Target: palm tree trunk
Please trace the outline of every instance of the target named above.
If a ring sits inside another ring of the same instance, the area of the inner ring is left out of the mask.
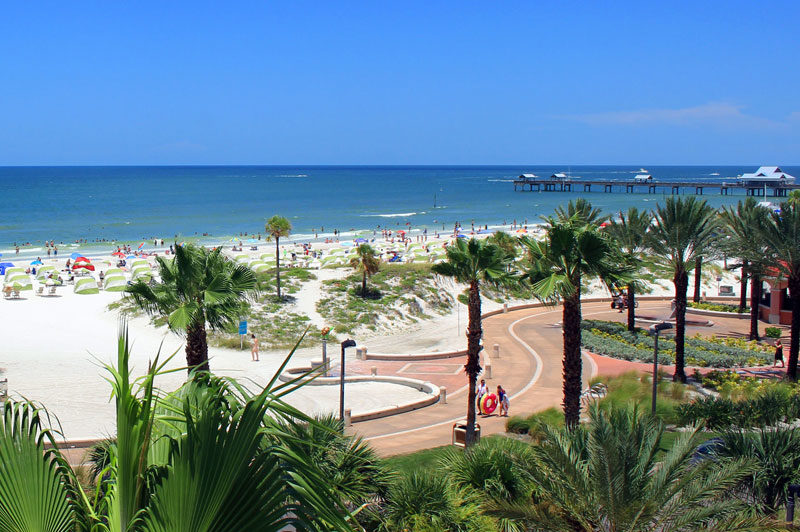
[[[688,280],[688,273],[684,270],[677,271],[673,280],[675,287],[675,321],[676,367],[673,377],[673,381],[685,383],[686,377],[684,365],[685,335],[687,298]]]
[[[481,370],[479,356],[481,348],[480,342],[482,334],[481,313],[481,304],[478,280],[473,280],[470,284],[468,301],[469,321],[467,335],[468,342],[467,349],[467,361],[465,368],[468,378],[467,426],[464,444],[468,447],[475,443],[476,397],[476,388],[477,378]]]
[[[791,336],[788,363],[787,366],[787,377],[793,381],[797,380],[798,351],[800,351],[800,275],[794,272],[788,279],[789,292],[792,299],[792,309]]]
[[[366,285],[367,277],[366,268],[363,273],[362,284],[362,289],[361,293],[362,297],[366,297],[367,293],[366,292]]]
[[[209,371],[207,338],[204,323],[194,325],[190,325],[187,329],[187,341],[185,349],[187,364],[190,374],[194,371]]]
[[[697,257],[695,261],[694,280],[694,288],[693,301],[698,304],[701,300],[702,262],[702,257]]]
[[[279,300],[281,298],[280,285],[280,255],[279,242],[279,238],[277,235],[275,239],[276,241],[276,276],[277,296]]]
[[[581,315],[580,292],[576,288],[576,293],[570,297],[564,299],[563,306],[562,324],[564,352],[563,367],[563,390],[564,396],[563,405],[565,417],[565,425],[570,429],[578,426],[580,415],[580,399],[582,384],[582,364],[580,348],[581,344]]]
[[[629,283],[627,292],[628,298],[628,306],[627,325],[628,331],[633,332],[635,329],[635,292],[634,288],[633,283]]]
[[[744,311],[746,307],[747,299],[747,284],[748,278],[747,267],[747,263],[744,261],[741,269],[740,294],[740,301],[739,303],[740,311]]]
[[[758,318],[759,302],[761,295],[761,283],[760,279],[757,275],[751,274],[750,276],[751,288],[750,321],[750,325],[749,340],[759,340],[758,327]],[[746,282],[744,286],[746,287]]]

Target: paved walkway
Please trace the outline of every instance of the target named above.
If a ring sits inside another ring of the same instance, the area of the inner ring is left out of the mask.
[[[484,318],[484,353],[491,352],[493,344],[500,345],[500,359],[491,359],[492,377],[487,379],[490,390],[501,384],[511,395],[511,414],[526,414],[562,405],[562,359],[561,306],[519,310]],[[461,371],[449,375],[447,404],[438,404],[413,412],[355,424],[349,431],[364,437],[382,455],[402,454],[451,443],[453,423],[464,418],[466,411],[466,376]],[[650,371],[650,365],[584,354],[584,382],[595,375],[615,375],[630,371]],[[687,334],[692,335],[699,332],[704,335],[741,336],[749,327],[749,321],[723,317],[711,317],[713,326],[687,325]],[[610,309],[607,302],[583,303],[583,318],[622,321],[627,315]],[[636,313],[655,319],[663,319],[670,315],[669,303],[664,301],[642,301]],[[495,415],[477,419],[484,435],[505,431],[505,419]],[[463,358],[431,362],[432,365],[449,364],[463,364]],[[441,385],[436,375],[421,377]],[[451,383],[460,380],[462,384],[455,392],[451,387]],[[707,318],[691,316],[701,322]]]

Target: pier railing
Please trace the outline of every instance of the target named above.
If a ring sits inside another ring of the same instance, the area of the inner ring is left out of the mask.
[[[728,182],[674,181],[652,181],[642,182],[630,181],[569,179],[565,180],[551,179],[517,179],[513,181],[515,191],[525,191],[548,192],[552,191],[567,192],[590,192],[623,193],[672,194],[691,193],[702,195],[706,189],[716,191],[722,195],[730,195],[735,194],[739,191],[744,191],[747,196],[766,196],[770,190],[773,197],[786,197],[791,190],[800,189],[800,184],[786,183],[770,183],[765,186],[750,183]]]

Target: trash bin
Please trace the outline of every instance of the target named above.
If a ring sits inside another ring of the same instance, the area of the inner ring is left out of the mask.
[[[453,424],[452,444],[458,446],[465,447],[466,431],[467,424],[466,420],[462,420]],[[475,442],[479,441],[481,432],[480,424],[475,423]]]

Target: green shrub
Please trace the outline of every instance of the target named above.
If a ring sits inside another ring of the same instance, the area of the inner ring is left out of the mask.
[[[724,397],[704,397],[678,406],[677,413],[681,423],[686,424],[701,422],[709,429],[725,429],[733,427],[749,428],[773,425],[780,421],[791,421],[800,417],[800,396],[797,392],[797,388],[783,383],[769,382],[755,394],[747,398],[736,400]]]
[[[720,303],[700,302],[695,302],[691,301],[686,303],[688,307],[704,310],[723,312],[740,313],[749,313],[751,308],[747,307],[743,309],[736,305]]]
[[[766,327],[765,330],[765,335],[769,338],[777,339],[781,337],[782,332],[781,328],[777,327]]]
[[[741,366],[765,365],[772,362],[772,347],[757,342],[736,338],[701,337],[700,334],[686,338],[685,343],[686,364],[694,366],[727,368]],[[627,331],[625,324],[592,320],[583,320],[582,325],[582,347],[595,353],[625,360],[648,362],[652,362],[654,346],[654,338],[638,327],[634,332]],[[673,364],[675,359],[675,342],[671,336],[662,336],[659,342],[659,362],[663,364]]]

